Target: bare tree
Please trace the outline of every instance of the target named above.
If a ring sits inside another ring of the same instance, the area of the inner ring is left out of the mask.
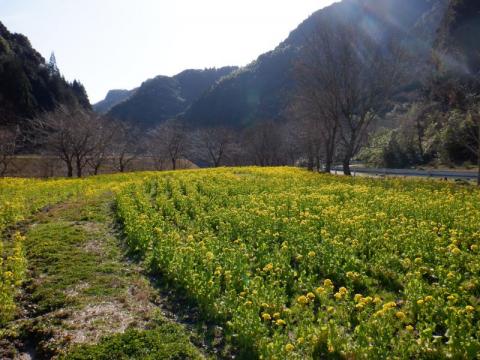
[[[303,138],[303,126],[299,126],[299,124],[295,121],[287,121],[281,125],[280,129],[285,163],[289,165],[294,166],[300,158],[304,155]]]
[[[309,168],[313,169],[314,162],[319,162],[319,150],[323,148],[325,163],[325,172],[329,173],[332,167],[340,124],[341,110],[339,100],[342,89],[340,69],[337,64],[336,35],[331,27],[327,26],[323,29],[317,28],[311,37],[307,38],[300,59],[296,64],[297,93],[292,108],[294,116],[298,119],[298,123],[303,129],[302,141],[308,158]]]
[[[201,159],[210,163],[215,167],[220,166],[224,161],[228,159],[234,148],[234,142],[235,138],[232,130],[225,127],[212,127],[208,128],[204,128],[197,131],[194,136],[193,146],[195,155],[200,157]]]
[[[95,134],[98,121],[98,117],[94,114],[79,108],[69,108],[62,106],[53,111],[43,114],[31,122],[31,127],[33,136],[43,149],[59,157],[65,164],[67,168],[67,176],[72,178],[75,167],[77,177],[82,177],[88,158],[95,148]]]
[[[253,127],[246,130],[243,135],[243,139],[244,147],[247,153],[248,161],[260,166],[269,166],[280,165],[282,162],[281,157],[282,139],[280,130],[278,124],[276,124],[272,121],[263,121]]]
[[[140,133],[139,129],[130,124],[123,122],[116,122],[113,129],[111,150],[114,161],[115,167],[119,172],[124,172],[131,163],[139,156],[142,151],[143,140]]]
[[[324,142],[327,172],[332,162],[338,137],[341,149],[344,174],[351,175],[350,162],[365,142],[378,116],[386,107],[395,86],[399,84],[403,74],[404,54],[392,41],[380,46],[376,40],[362,34],[347,26],[323,24],[307,42],[302,59],[297,66],[297,74],[299,86],[297,101],[300,117],[310,118],[317,123]]]
[[[99,173],[100,169],[107,161],[112,150],[114,146],[113,142],[116,128],[116,124],[111,120],[104,117],[99,116],[98,119],[95,133],[94,134],[93,142],[94,146],[93,149],[87,157],[87,162],[93,171],[93,174],[96,175]]]
[[[18,129],[6,128],[0,128],[0,176],[2,177],[6,175],[8,169],[9,169],[13,162],[18,143],[19,133]]]
[[[178,160],[187,156],[190,145],[189,133],[185,124],[177,119],[172,119],[164,122],[150,132],[149,137],[150,151],[154,157],[167,158],[171,163],[173,171],[177,168]]]
[[[405,54],[391,42],[384,48],[368,37],[364,37],[357,40],[356,45],[346,41],[351,37],[355,38],[352,31],[347,31],[348,38],[343,36],[339,62],[343,85],[339,100],[342,114],[340,125],[340,139],[343,150],[343,170],[345,175],[351,175],[350,162],[367,140],[379,114],[389,106],[388,102],[393,92],[394,88],[400,84],[403,76],[403,67],[405,63]]]

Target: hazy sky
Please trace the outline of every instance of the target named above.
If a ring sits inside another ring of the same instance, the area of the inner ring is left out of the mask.
[[[25,34],[34,46],[48,61],[51,51],[55,52],[59,68],[68,80],[79,79],[85,85],[92,103],[101,100],[109,89],[137,87],[142,81],[157,75],[173,75],[187,68],[218,67],[228,65],[245,65],[262,53],[272,49],[287,37],[290,32],[313,12],[334,2],[333,0],[99,0],[0,0],[0,19],[10,31]]]

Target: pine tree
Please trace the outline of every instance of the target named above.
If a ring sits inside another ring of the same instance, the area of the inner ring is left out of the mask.
[[[57,76],[61,74],[57,65],[56,58],[54,52],[52,52],[50,57],[49,62],[47,67],[50,75],[53,76]]]

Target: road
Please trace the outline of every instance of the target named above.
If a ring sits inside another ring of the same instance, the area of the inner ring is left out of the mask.
[[[444,170],[427,170],[405,169],[393,169],[375,168],[351,167],[352,175],[357,174],[361,175],[382,176],[397,176],[416,177],[439,178],[473,180],[477,178],[477,171],[466,171]],[[332,173],[342,174],[342,167],[334,167]]]

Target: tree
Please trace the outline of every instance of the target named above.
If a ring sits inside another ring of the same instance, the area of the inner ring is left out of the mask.
[[[272,121],[263,121],[253,127],[246,130],[243,135],[243,141],[248,163],[253,163],[260,166],[273,166],[282,164],[281,155],[282,140],[279,126]]]
[[[351,175],[350,162],[365,142],[379,114],[387,108],[389,98],[402,79],[405,56],[392,39],[383,44],[345,25],[322,24],[308,41],[304,49],[305,55],[297,67],[300,90],[298,96],[302,117],[312,118],[317,123],[324,142],[326,157],[326,169],[328,170],[335,152],[337,134],[340,145],[344,174]]]
[[[142,151],[142,146],[141,135],[139,129],[128,123],[119,121],[115,123],[113,130],[112,145],[112,154],[114,161],[114,165],[117,171],[124,172],[133,161],[137,158]]]
[[[100,169],[107,161],[111,152],[114,147],[114,140],[116,125],[112,120],[102,116],[98,116],[92,141],[93,149],[87,156],[87,163],[93,171],[94,176],[99,174]]]
[[[468,112],[466,121],[465,125],[467,137],[465,145],[472,153],[477,159],[478,172],[477,177],[477,185],[480,186],[480,104],[476,103],[472,108],[472,110]]]
[[[341,110],[339,100],[342,89],[340,69],[336,61],[337,54],[335,41],[336,37],[332,28],[328,26],[322,29],[317,28],[311,37],[306,39],[306,44],[303,49],[301,59],[296,63],[295,70],[297,85],[297,91],[292,109],[294,116],[298,119],[298,123],[303,129],[302,143],[308,158],[309,168],[313,170],[313,164],[320,161],[320,149],[323,148],[325,163],[325,172],[330,173],[333,162],[340,124]]]
[[[15,152],[17,148],[19,135],[19,131],[14,129],[4,127],[6,128],[0,128],[0,177],[6,176],[5,175],[12,164],[14,159]]]
[[[58,67],[57,65],[56,58],[54,52],[52,52],[50,56],[49,62],[47,66],[48,71],[50,75],[50,76],[55,77],[60,76],[60,72]]]
[[[77,177],[82,177],[84,168],[87,164],[90,155],[95,151],[96,145],[96,136],[98,120],[98,116],[81,108],[68,108],[64,106],[60,106],[55,111],[45,113],[34,119],[31,123],[32,134],[37,143],[45,150],[59,157],[65,164],[67,168],[67,176],[72,178],[75,167]]]
[[[228,159],[234,148],[234,134],[231,129],[224,127],[211,127],[201,129],[196,132],[194,138],[194,149],[196,153],[195,155],[200,157],[201,159],[210,163],[215,167],[220,166],[224,161]]]
[[[190,143],[187,128],[185,124],[179,120],[175,119],[171,119],[164,122],[150,132],[149,137],[150,150],[154,157],[167,158],[171,163],[173,171],[177,168],[178,162],[182,157],[186,157],[190,148]]]

